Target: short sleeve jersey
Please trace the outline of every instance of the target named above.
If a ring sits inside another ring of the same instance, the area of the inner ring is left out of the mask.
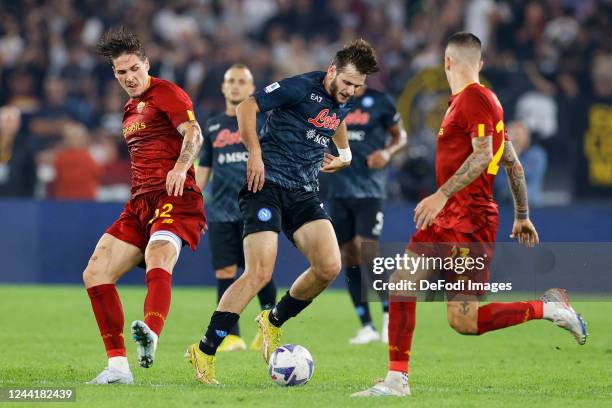
[[[362,96],[354,100],[353,107],[345,120],[348,130],[348,136],[353,157],[349,167],[330,176],[330,198],[386,198],[386,179],[387,173],[385,169],[376,170],[368,168],[367,161],[368,155],[377,150],[383,149],[386,145],[388,137],[388,129],[399,122],[400,117],[396,110],[393,100],[387,95],[379,91],[368,88]]]
[[[183,141],[183,136],[178,132],[177,128],[180,124],[191,120],[195,120],[192,103],[188,95],[179,87],[171,82],[150,76],[149,86],[141,96],[129,100],[124,106],[123,125],[123,135],[127,143],[131,159],[132,182],[131,190],[132,198],[147,192],[165,190],[166,177],[168,172],[173,168],[180,154]],[[199,191],[195,181],[195,172],[193,166],[188,170],[184,188]]]
[[[229,116],[225,113],[212,117],[207,121],[203,130],[204,138],[200,159],[199,166],[212,168],[211,193],[206,200],[207,219],[211,222],[236,222],[242,219],[238,203],[238,194],[246,179],[246,165],[248,158],[248,152],[241,139],[236,116]],[[263,114],[257,114],[257,130],[260,130],[265,119]]]
[[[289,190],[317,191],[318,187],[318,174],[322,163],[325,150],[328,146],[338,127],[350,111],[351,103],[338,104],[326,90],[323,84],[325,72],[316,71],[280,80],[256,92],[254,96],[261,112],[267,112],[267,119],[260,133],[260,140],[267,181],[271,181]]]
[[[493,140],[493,158],[486,169],[470,184],[451,197],[435,222],[445,227],[454,228],[467,233],[477,228],[486,226],[488,222],[497,221],[498,209],[493,197],[493,182],[499,168],[499,164],[507,137],[503,120],[503,109],[497,97],[492,91],[480,84],[474,83],[467,86],[461,91],[450,97],[448,108],[438,135],[436,162],[435,166],[437,185],[441,186],[455,173],[473,151],[472,138],[483,137],[491,135]]]

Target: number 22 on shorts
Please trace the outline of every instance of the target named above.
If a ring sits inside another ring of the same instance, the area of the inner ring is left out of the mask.
[[[173,209],[173,205],[169,203],[167,203],[162,206],[162,212],[158,207],[155,211],[154,215],[148,223],[148,224],[152,224],[157,218],[164,218],[161,223],[168,224],[172,224],[173,220],[170,213]]]

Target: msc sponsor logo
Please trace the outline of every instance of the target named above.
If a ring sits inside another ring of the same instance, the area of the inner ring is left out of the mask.
[[[311,140],[323,146],[328,147],[330,139],[324,136],[318,134],[316,130],[312,129],[311,129],[306,132],[306,136],[307,140]]]
[[[241,139],[239,131],[232,132],[228,129],[222,129],[218,134],[213,144],[213,147],[218,148],[222,148],[228,145],[232,145],[241,143]]]
[[[123,130],[123,137],[127,137],[137,132],[138,131],[146,128],[146,123],[144,122],[135,122],[129,125],[130,126],[123,127],[122,132]]]
[[[349,113],[345,119],[346,124],[349,125],[364,125],[368,124],[370,119],[370,115],[368,112],[364,112],[360,109],[356,109],[356,110]]]
[[[351,141],[364,141],[365,139],[366,132],[361,130],[349,130],[348,133],[348,140]]]
[[[309,118],[307,123],[310,123],[316,127],[321,128],[330,129],[335,131],[342,121],[337,117],[334,112],[330,117],[329,112],[327,108],[320,111],[318,115],[314,118]]]
[[[248,162],[248,152],[229,152],[225,153],[220,153],[217,160],[219,164],[228,164],[244,162]]]

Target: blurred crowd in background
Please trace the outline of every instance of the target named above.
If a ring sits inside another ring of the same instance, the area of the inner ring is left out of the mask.
[[[94,54],[94,46],[106,28],[123,24],[140,35],[151,63],[151,74],[176,82],[187,91],[194,101],[199,122],[225,109],[220,87],[225,68],[238,61],[250,66],[258,88],[283,77],[313,70],[324,70],[338,47],[360,36],[374,44],[383,70],[368,80],[369,85],[395,96],[410,138],[407,150],[395,157],[391,166],[389,191],[391,199],[417,199],[435,189],[433,167],[436,134],[450,93],[441,66],[445,37],[459,30],[471,31],[483,41],[485,65],[482,80],[496,92],[505,108],[507,127],[524,160],[532,204],[564,204],[579,197],[611,193],[612,187],[612,2],[604,0],[503,1],[499,0],[186,0],[161,1],[143,0],[24,0],[0,4],[0,196],[70,199],[126,200],[129,196],[129,157],[121,131],[122,109],[127,97],[116,82],[108,62]],[[502,184],[499,196],[502,201],[511,199]]]

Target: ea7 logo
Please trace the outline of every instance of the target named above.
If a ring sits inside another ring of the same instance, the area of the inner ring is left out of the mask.
[[[323,99],[322,96],[315,94],[316,93],[311,93],[310,99],[319,103],[322,103]]]

